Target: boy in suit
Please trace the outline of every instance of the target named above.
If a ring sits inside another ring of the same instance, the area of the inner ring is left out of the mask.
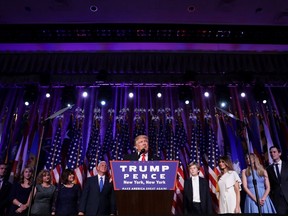
[[[203,215],[211,214],[213,213],[212,208],[212,204],[208,182],[204,178],[200,177],[199,176],[199,172],[200,166],[195,162],[193,162],[188,165],[190,175],[191,177],[184,182],[184,198],[183,196],[184,214],[187,215],[195,215],[205,214]]]

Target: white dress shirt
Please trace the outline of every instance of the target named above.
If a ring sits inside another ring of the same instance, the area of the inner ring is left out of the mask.
[[[201,203],[199,202],[201,202],[200,198],[199,183],[199,176],[192,176],[192,181],[193,197],[193,202]]]

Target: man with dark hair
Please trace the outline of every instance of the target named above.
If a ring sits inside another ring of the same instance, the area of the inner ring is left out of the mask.
[[[271,159],[272,157],[273,163],[271,164],[267,167],[267,171],[270,183],[271,190],[270,191],[270,196],[278,214],[284,215],[288,215],[288,164],[284,161],[281,160],[281,149],[276,146],[272,146],[269,148]]]
[[[7,207],[8,207],[9,200],[9,196],[11,189],[11,184],[5,177],[7,169],[7,164],[1,162],[0,165],[0,215],[5,215]]]

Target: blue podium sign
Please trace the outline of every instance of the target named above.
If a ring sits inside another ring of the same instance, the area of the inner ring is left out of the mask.
[[[145,162],[139,161],[109,161],[112,169],[113,182],[115,190],[175,190],[175,183],[178,165],[178,161],[149,161]]]

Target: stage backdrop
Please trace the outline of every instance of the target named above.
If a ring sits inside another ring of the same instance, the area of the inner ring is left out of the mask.
[[[88,87],[88,98],[82,98],[83,87],[76,87],[67,94],[74,100],[74,106],[55,118],[44,121],[50,116],[65,107],[64,102],[68,97],[63,87],[38,88],[38,92],[29,106],[25,106],[23,98],[27,96],[23,88],[19,87],[11,88],[0,88],[1,103],[0,107],[1,115],[0,131],[1,147],[1,160],[10,163],[11,167],[10,180],[16,179],[25,165],[34,166],[39,146],[41,146],[38,171],[44,168],[49,169],[53,172],[54,183],[58,182],[61,170],[67,167],[75,170],[77,180],[81,185],[85,184],[85,178],[96,174],[95,167],[99,161],[122,160],[124,155],[133,151],[133,139],[140,134],[145,134],[149,136],[150,149],[163,160],[179,160],[177,183],[172,209],[173,214],[181,211],[181,199],[184,179],[188,177],[186,165],[194,160],[201,164],[201,175],[209,179],[211,192],[215,194],[215,180],[218,172],[217,167],[217,161],[220,155],[230,155],[238,173],[246,167],[244,157],[248,150],[259,155],[265,165],[269,164],[269,157],[268,152],[269,146],[276,145],[280,147],[286,160],[288,143],[287,88],[265,88],[268,103],[262,104],[253,92],[252,87],[245,87],[246,95],[245,99],[240,97],[240,88],[234,86],[226,87],[226,92],[231,100],[227,108],[219,108],[220,96],[217,92],[216,87],[189,87],[190,104],[186,105],[179,97],[182,94],[177,86],[148,87],[144,85],[133,86],[134,98],[128,98],[128,90],[132,87],[118,86],[108,86],[113,90],[110,99],[104,107],[99,105],[101,87]],[[157,90],[162,90],[162,98],[156,98]],[[209,98],[202,96],[207,89],[211,93]],[[46,99],[45,94],[49,90],[52,96]]]

